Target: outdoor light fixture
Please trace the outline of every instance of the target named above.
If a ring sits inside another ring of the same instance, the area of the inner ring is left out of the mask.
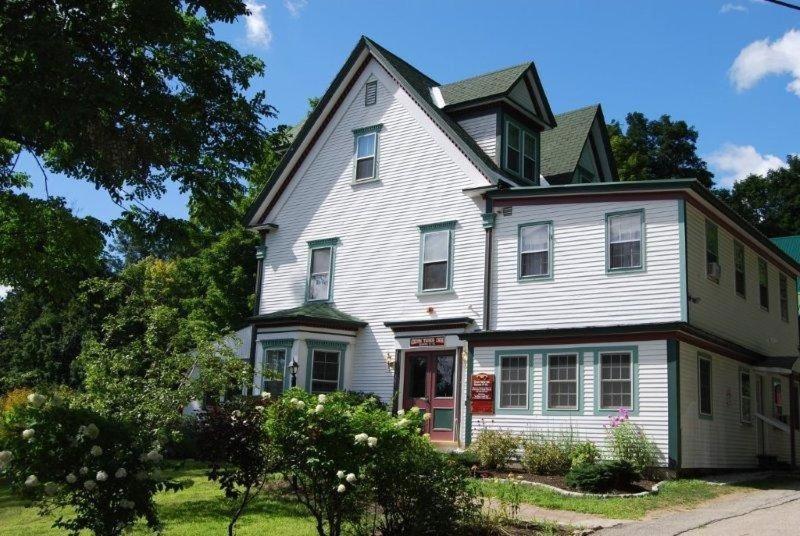
[[[391,351],[386,353],[385,358],[384,357],[387,367],[387,368],[390,372],[394,372],[395,364],[396,364],[396,360],[394,352],[391,352]]]
[[[296,387],[297,381],[296,375],[299,368],[299,364],[295,361],[293,361],[289,368],[291,373],[291,387]]]

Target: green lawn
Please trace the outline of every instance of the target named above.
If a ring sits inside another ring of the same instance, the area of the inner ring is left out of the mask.
[[[226,534],[230,508],[221,491],[212,483],[207,480],[202,467],[192,467],[172,473],[177,479],[186,481],[187,486],[184,490],[174,493],[161,493],[157,495],[157,501],[166,536],[190,536]],[[303,536],[316,536],[313,518],[307,515],[304,508],[292,501],[270,500],[271,496],[257,498],[237,525],[237,535],[246,536],[280,535]],[[52,519],[38,517],[36,508],[29,507],[28,503],[10,494],[8,488],[3,486],[0,490],[0,534],[64,535],[65,531],[51,528]],[[145,525],[136,527],[134,534],[141,535],[150,534]]]
[[[602,499],[596,498],[568,497],[538,486],[520,485],[522,502],[550,509],[574,511],[617,519],[640,519],[650,511],[665,508],[692,507],[702,502],[744,488],[738,487],[713,485],[697,480],[677,480],[663,484],[658,494],[643,497]],[[481,481],[477,485],[484,496],[497,496],[512,484]]]

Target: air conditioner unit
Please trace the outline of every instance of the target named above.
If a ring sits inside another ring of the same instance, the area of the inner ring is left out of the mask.
[[[717,280],[720,278],[721,272],[721,268],[719,263],[713,262],[707,264],[707,273],[708,277]]]

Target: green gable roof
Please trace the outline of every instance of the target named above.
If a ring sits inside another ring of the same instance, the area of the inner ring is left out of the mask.
[[[446,105],[451,106],[472,101],[505,94],[509,92],[524,73],[529,68],[530,62],[510,67],[440,86],[440,90]]]
[[[556,115],[556,127],[550,130],[546,130],[541,133],[541,173],[546,179],[561,177],[567,175],[571,178],[575,171],[588,136],[593,122],[599,111],[599,105],[593,105]]]
[[[337,327],[355,329],[365,326],[366,323],[357,318],[342,312],[326,303],[313,302],[294,308],[281,310],[266,314],[254,316],[250,319],[255,323],[261,325],[288,325],[292,324],[305,325],[313,325],[329,327]]]
[[[771,239],[773,243],[777,245],[780,249],[800,263],[800,235],[796,235],[792,236],[778,237]],[[800,292],[800,277],[797,281],[797,288],[799,294]]]

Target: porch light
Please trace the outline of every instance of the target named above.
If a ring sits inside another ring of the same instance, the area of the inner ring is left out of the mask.
[[[389,351],[391,352],[387,352],[384,358],[387,366],[388,371],[393,373],[395,368],[396,360],[394,352]]]

